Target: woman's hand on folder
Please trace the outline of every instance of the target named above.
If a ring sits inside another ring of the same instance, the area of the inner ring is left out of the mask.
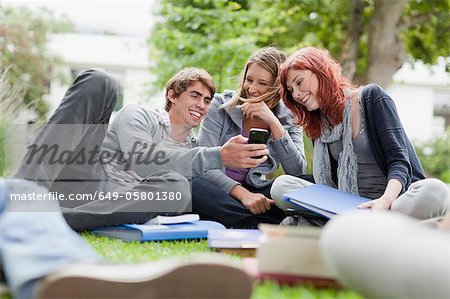
[[[391,206],[394,201],[398,196],[402,190],[402,186],[401,182],[396,179],[390,179],[385,190],[383,195],[377,199],[364,203],[359,205],[358,208],[370,208],[373,210],[380,210],[384,211],[389,210]]]
[[[382,196],[380,198],[360,204],[359,206],[358,204],[358,208],[370,208],[373,210],[385,211],[390,209],[391,204],[391,200],[388,199]]]

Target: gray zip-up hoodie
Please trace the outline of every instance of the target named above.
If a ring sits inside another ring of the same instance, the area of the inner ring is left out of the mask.
[[[273,180],[269,180],[265,179],[265,175],[277,170],[280,164],[281,164],[286,174],[297,176],[304,173],[306,169],[306,164],[303,141],[302,128],[293,124],[293,116],[289,109],[281,101],[273,110],[275,115],[280,121],[286,131],[284,136],[278,140],[273,140],[271,135],[267,144],[270,154],[267,161],[255,168],[251,168],[246,178],[246,184],[258,188],[260,188],[271,184]],[[230,100],[235,92],[229,91],[225,91],[224,93],[215,95],[208,112],[201,125],[198,142],[199,146],[205,146],[210,147],[221,146],[231,138],[242,133],[243,120],[244,116],[240,108],[231,109],[227,108],[220,108],[220,106]],[[217,186],[227,193],[229,193],[233,187],[239,183],[226,175],[223,167],[222,170],[211,170],[201,177]]]
[[[203,175],[208,170],[222,168],[222,160],[220,154],[220,147],[207,148],[203,147],[196,147],[196,141],[191,133],[184,143],[175,142],[170,137],[170,123],[167,112],[160,110],[151,110],[146,107],[133,104],[122,108],[117,114],[108,129],[102,147],[102,152],[109,152],[109,158],[118,153],[123,155],[122,162],[116,158],[105,164],[105,170],[110,180],[100,188],[109,191],[139,182],[161,170],[176,171],[189,179],[193,176]]]

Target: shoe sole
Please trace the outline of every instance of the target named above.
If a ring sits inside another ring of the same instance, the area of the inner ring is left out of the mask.
[[[127,277],[123,279],[94,277],[87,275],[61,274],[48,277],[44,280],[37,294],[37,298],[250,298],[252,291],[252,281],[248,274],[236,267],[218,264],[193,263],[176,267],[160,275],[151,275],[130,281]]]

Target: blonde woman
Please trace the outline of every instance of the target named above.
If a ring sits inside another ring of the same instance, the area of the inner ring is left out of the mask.
[[[201,125],[199,136],[199,145],[212,147],[221,145],[234,136],[241,135],[247,138],[250,128],[259,128],[266,129],[271,133],[267,145],[270,153],[266,162],[255,168],[243,169],[226,168],[222,170],[209,171],[206,175],[194,179],[192,183],[193,193],[193,210],[203,218],[218,221],[229,227],[255,227],[259,222],[278,223],[283,219],[284,213],[274,203],[269,194],[272,180],[265,179],[265,175],[277,170],[280,164],[287,174],[298,176],[304,173],[306,166],[301,128],[293,123],[293,116],[280,100],[279,67],[285,61],[286,56],[280,49],[273,47],[266,47],[255,52],[246,63],[240,78],[238,91],[228,91],[215,95],[208,113]]]

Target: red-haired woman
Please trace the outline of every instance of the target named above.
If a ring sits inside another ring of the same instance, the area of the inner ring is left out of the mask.
[[[281,94],[286,105],[295,114],[297,123],[303,127],[306,134],[314,140],[313,171],[315,182],[338,188],[343,191],[374,199],[359,207],[383,210],[394,210],[419,219],[424,219],[444,215],[449,204],[449,189],[444,183],[436,179],[426,179],[422,167],[413,147],[404,130],[391,97],[379,86],[374,84],[358,87],[351,84],[349,80],[342,75],[340,66],[330,55],[328,51],[312,47],[306,47],[297,51],[280,66]],[[290,176],[280,176],[274,183],[271,191],[272,197],[282,209],[287,207],[282,200],[282,194],[312,183]]]

